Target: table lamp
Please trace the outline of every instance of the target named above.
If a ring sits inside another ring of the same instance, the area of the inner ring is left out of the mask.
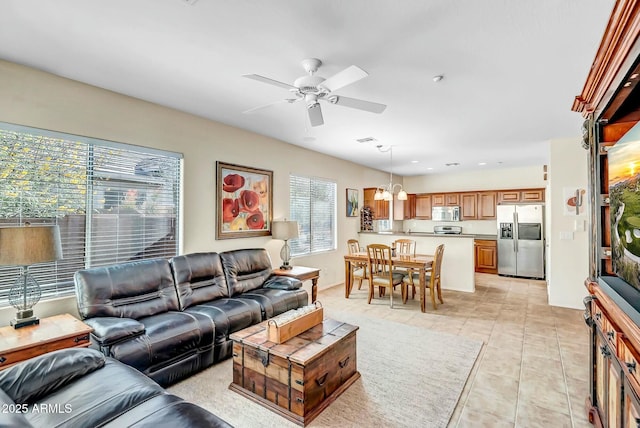
[[[284,240],[284,244],[280,252],[280,256],[283,262],[282,266],[279,268],[287,270],[292,269],[292,266],[289,264],[291,255],[290,252],[290,248],[287,241],[290,239],[298,238],[299,234],[297,221],[287,221],[286,219],[283,221],[272,221],[272,235],[273,239]]]
[[[20,274],[10,289],[9,294],[9,303],[17,309],[16,318],[10,322],[15,329],[30,325],[39,324],[39,319],[33,315],[33,308],[41,298],[41,290],[36,280],[28,271],[29,266],[34,264],[54,261],[62,258],[61,240],[58,226],[27,226],[0,227],[0,265],[11,265],[20,266]]]

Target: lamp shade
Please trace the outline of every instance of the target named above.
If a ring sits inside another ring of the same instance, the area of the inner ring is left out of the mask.
[[[299,235],[298,229],[298,225],[297,221],[272,221],[272,235],[273,239],[286,240],[297,238]]]
[[[6,227],[0,228],[0,265],[5,265],[28,266],[33,264],[54,261],[62,258],[62,250],[59,230],[58,226],[21,226],[17,227]]]

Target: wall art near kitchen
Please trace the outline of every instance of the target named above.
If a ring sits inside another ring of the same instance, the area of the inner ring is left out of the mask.
[[[352,189],[346,188],[346,217],[357,217],[359,213],[358,193],[358,189]]]
[[[575,216],[584,215],[585,213],[586,197],[585,199],[586,189],[577,187],[564,187],[563,190],[563,198],[564,204],[563,204],[565,216]]]
[[[273,175],[272,171],[225,163],[216,161],[217,176],[216,185],[217,220],[216,239],[223,239],[240,238],[271,235],[272,207],[272,189]]]

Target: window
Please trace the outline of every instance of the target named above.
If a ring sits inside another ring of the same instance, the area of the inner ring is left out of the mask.
[[[181,158],[179,154],[42,130],[0,123],[0,227],[25,224],[59,224],[64,258],[56,262],[33,265],[30,269],[42,289],[43,298],[73,293],[73,274],[80,269],[148,258],[169,257],[177,254],[178,246],[177,228],[179,200]],[[0,306],[5,305],[10,287],[18,275],[18,266],[0,266]]]
[[[290,175],[290,211],[291,219],[298,222],[300,235],[298,239],[289,241],[292,256],[298,256],[336,249],[336,183],[325,179],[310,177],[305,177]]]

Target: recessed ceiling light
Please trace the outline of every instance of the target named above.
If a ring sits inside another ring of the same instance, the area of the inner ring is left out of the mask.
[[[633,74],[629,77],[632,79],[636,79],[640,74],[636,73]]]
[[[432,80],[436,83],[437,83],[443,80],[444,76],[445,75],[437,75],[432,78]]]
[[[486,162],[479,162],[478,165],[483,166],[487,164]]]
[[[433,170],[433,167],[428,167],[427,170]]]
[[[414,163],[419,163],[419,161],[417,160],[411,160],[410,163],[416,164]]]

